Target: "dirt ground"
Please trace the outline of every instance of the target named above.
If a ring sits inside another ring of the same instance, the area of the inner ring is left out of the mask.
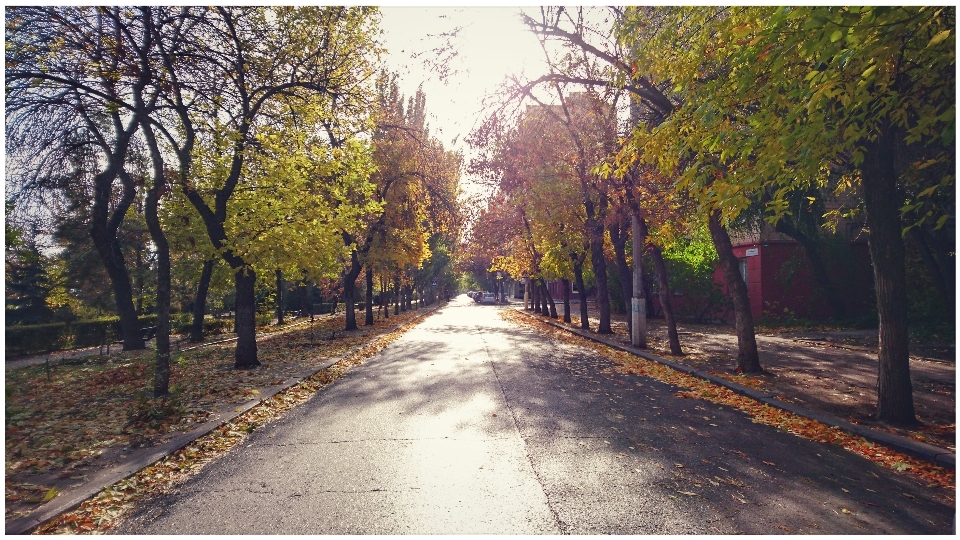
[[[912,343],[910,364],[916,414],[922,426],[909,430],[890,427],[875,420],[877,371],[877,330],[833,331],[813,330],[809,331],[757,332],[760,360],[766,374],[746,377],[735,372],[737,345],[734,327],[730,325],[679,323],[678,328],[684,356],[670,355],[664,319],[647,319],[649,352],[676,362],[697,367],[740,383],[772,392],[783,400],[797,403],[807,408],[829,413],[851,422],[898,434],[955,451],[956,439],[956,391],[955,351],[953,344]],[[621,342],[629,344],[629,335],[623,314],[611,314],[612,330]],[[594,331],[598,326],[598,311],[590,309],[590,325]],[[571,326],[579,328],[578,306],[573,305]],[[560,317],[562,323],[562,305],[557,305]]]

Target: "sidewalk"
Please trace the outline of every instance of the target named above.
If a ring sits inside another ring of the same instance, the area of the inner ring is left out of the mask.
[[[956,430],[955,363],[940,359],[911,357],[911,370],[916,414],[923,426],[910,430],[894,428],[875,421],[877,366],[876,351],[864,345],[862,336],[852,340],[845,332],[794,332],[782,334],[757,334],[757,342],[765,374],[746,377],[735,372],[737,344],[733,326],[683,323],[677,325],[684,356],[670,355],[664,319],[647,319],[648,348],[643,352],[673,363],[756,390],[758,394],[774,397],[784,403],[874,431],[907,438],[955,453]],[[594,332],[598,324],[597,311],[590,310],[591,331],[588,337],[601,339],[633,351],[622,315],[611,315],[614,335],[599,336]],[[579,331],[579,319],[575,310],[570,325],[563,324],[562,319],[546,319]]]

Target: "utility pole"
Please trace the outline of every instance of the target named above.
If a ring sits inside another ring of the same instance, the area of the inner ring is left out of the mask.
[[[633,346],[643,349],[647,348],[646,329],[646,319],[645,315],[646,309],[642,283],[642,268],[641,264],[645,239],[640,237],[639,217],[634,213],[631,220],[633,249],[633,297],[631,301],[631,317],[633,325],[631,329],[631,342]]]

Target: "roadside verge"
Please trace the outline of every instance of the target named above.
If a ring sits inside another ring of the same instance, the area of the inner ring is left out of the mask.
[[[349,367],[344,367],[336,376],[326,377],[326,370],[335,369],[337,365],[370,351],[376,352],[401,334],[400,329],[414,326],[445,304],[425,308],[413,318],[395,325],[373,338],[337,356],[327,358],[322,366],[309,368],[298,373],[279,384],[258,388],[257,397],[240,404],[231,410],[215,413],[201,425],[187,432],[178,434],[162,444],[132,451],[118,465],[96,472],[79,485],[65,489],[49,502],[27,516],[12,520],[5,524],[5,534],[26,534],[79,507],[92,498],[124,482],[218,430],[224,431],[233,440],[221,450],[231,447],[244,436],[243,431],[250,432],[263,422],[272,420],[269,414],[262,415],[247,426],[236,429],[233,422],[243,416],[255,413],[253,409],[266,402],[271,403],[289,393],[294,392],[302,385],[310,386],[305,398],[299,396],[280,410],[281,414],[308,399],[318,390],[333,381]],[[118,516],[134,501],[131,497],[124,497],[125,486],[114,490],[119,494],[106,504],[108,508],[94,519],[88,516],[72,521],[73,527],[65,532],[77,533],[109,528],[109,521]],[[198,466],[213,459],[204,459],[197,462]],[[312,381],[319,375],[321,381]]]

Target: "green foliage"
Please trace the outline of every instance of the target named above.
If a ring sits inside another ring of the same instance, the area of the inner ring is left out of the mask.
[[[57,323],[35,325],[9,326],[5,327],[5,352],[9,355],[19,355],[41,353],[74,348],[97,346],[114,341],[119,334],[119,317],[111,316],[92,320],[75,321],[69,324]],[[140,327],[156,326],[156,314],[139,316]]]
[[[671,292],[675,295],[673,304],[677,317],[693,319],[699,322],[707,322],[715,318],[718,314],[731,308],[730,301],[723,295],[722,290],[713,277],[717,256],[713,243],[705,229],[701,228],[698,233],[689,238],[677,238],[669,248],[662,251],[669,278]]]

